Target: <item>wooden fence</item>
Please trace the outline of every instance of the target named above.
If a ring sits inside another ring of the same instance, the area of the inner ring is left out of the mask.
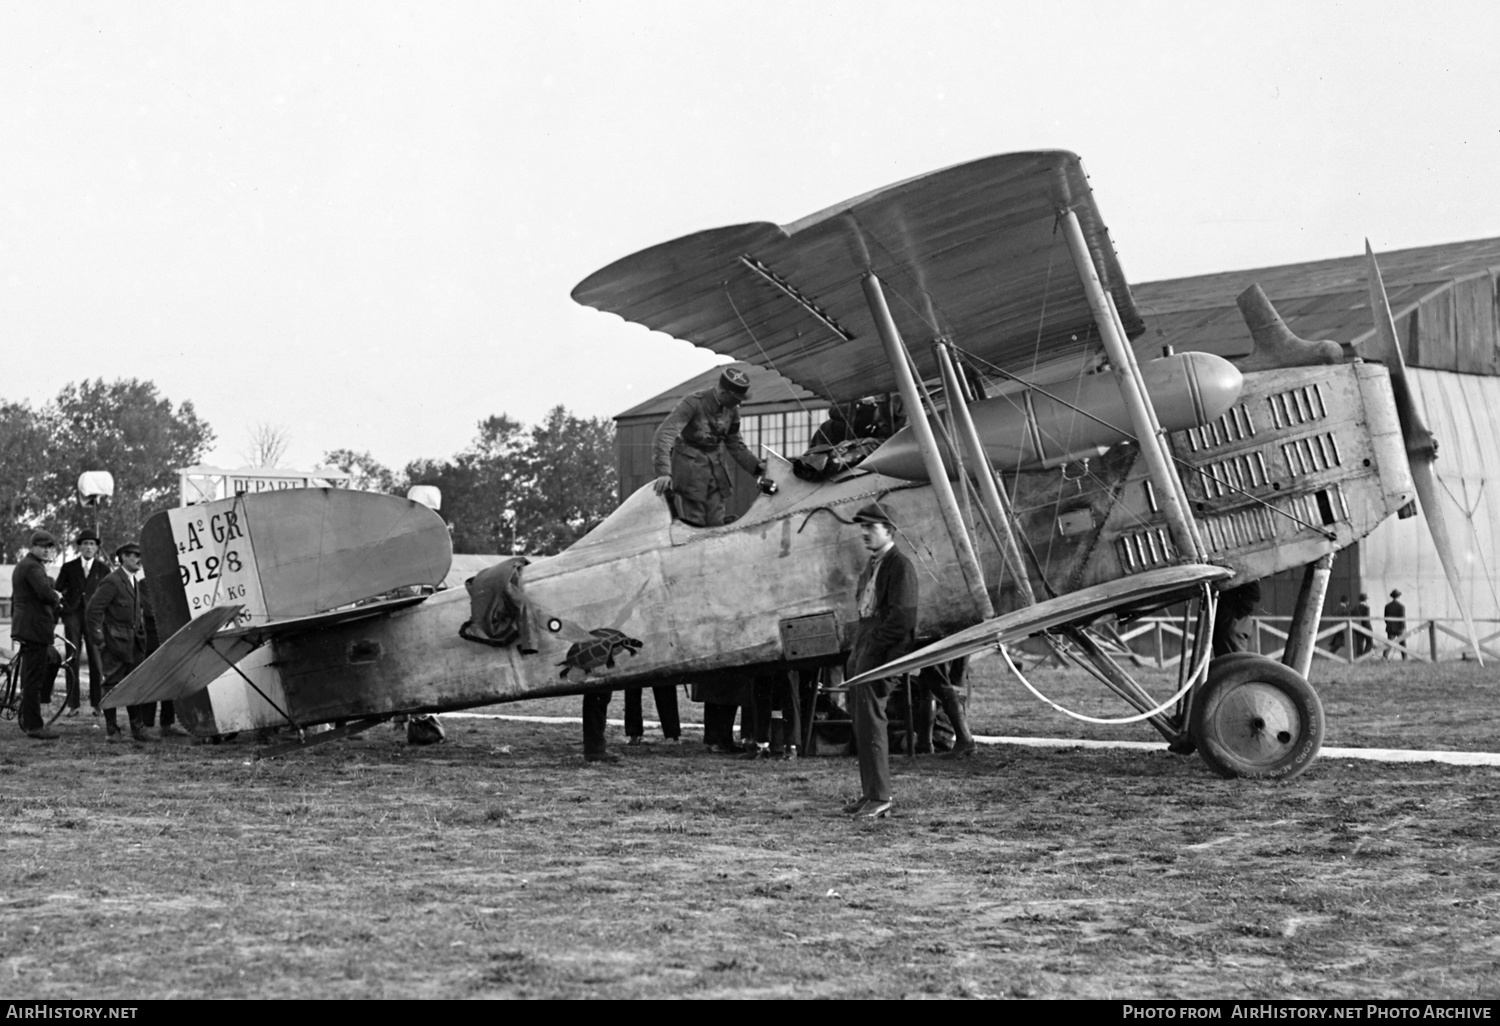
[[[1318,635],[1313,659],[1345,663],[1401,658],[1423,662],[1440,662],[1439,638],[1444,635],[1459,642],[1445,654],[1449,662],[1473,659],[1463,621],[1456,619],[1407,620],[1408,629],[1398,637],[1386,638],[1383,621],[1335,617],[1324,617]],[[1136,664],[1175,667],[1182,658],[1184,623],[1181,618],[1146,617],[1130,622],[1118,631],[1114,640]],[[1288,616],[1253,616],[1247,626],[1252,650],[1280,660],[1284,654],[1292,618]],[[1500,662],[1500,620],[1475,620],[1483,657]]]

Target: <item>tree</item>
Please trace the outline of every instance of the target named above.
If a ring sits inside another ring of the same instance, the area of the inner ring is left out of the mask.
[[[0,562],[15,562],[28,542],[31,532],[45,520],[49,507],[45,496],[48,477],[48,433],[43,415],[31,409],[29,405],[0,401]]]
[[[249,429],[249,449],[241,451],[241,455],[250,466],[260,468],[277,468],[290,446],[290,433],[284,426],[265,423],[258,423]]]
[[[561,551],[582,536],[591,525],[609,514],[616,506],[617,474],[614,457],[614,424],[605,418],[583,419],[572,416],[560,404],[550,411],[545,421],[531,430],[530,442],[523,454],[523,477],[526,485],[517,504],[518,532],[525,538],[527,551],[545,554]]]
[[[403,480],[398,480],[393,471],[373,458],[368,451],[356,452],[349,449],[337,449],[324,452],[323,461],[324,466],[336,466],[341,470],[352,475],[350,489],[391,494],[403,494],[407,488]]]
[[[44,493],[52,526],[70,536],[80,528],[94,525],[94,512],[76,502],[76,480],[83,471],[104,470],[114,475],[115,497],[99,510],[99,527],[107,551],[125,540],[137,538],[142,521],[154,510],[178,504],[176,469],[199,463],[215,438],[210,426],[198,418],[190,400],[176,405],[158,393],[154,383],[128,378],[109,383],[97,379],[65,386],[43,413],[49,433],[48,468]]]
[[[455,551],[468,553],[525,552],[544,555],[561,550],[581,536],[592,523],[607,515],[616,505],[616,475],[613,452],[613,425],[610,421],[575,418],[558,405],[543,423],[527,432],[519,422],[503,414],[481,421],[475,442],[451,460],[417,460],[405,468],[408,485],[435,485],[443,494],[442,516],[451,524]]]
[[[479,422],[476,441],[450,461],[417,460],[407,466],[405,475],[410,486],[425,484],[437,486],[443,495],[441,515],[452,525],[454,551],[469,553],[511,552],[516,526],[504,516],[506,509],[513,509],[520,483],[521,455],[526,443],[522,424],[503,414]]]
[[[443,508],[438,512],[451,527],[454,551],[466,553],[494,553],[502,551],[498,527],[487,514],[477,482],[479,474],[476,468],[457,459],[444,461],[427,459],[419,459],[408,464],[404,473],[411,485],[433,485],[441,491]]]

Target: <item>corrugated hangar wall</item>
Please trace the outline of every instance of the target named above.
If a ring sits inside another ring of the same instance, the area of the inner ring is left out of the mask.
[[[1440,447],[1435,469],[1443,497],[1443,512],[1460,565],[1464,598],[1475,621],[1500,621],[1500,590],[1495,583],[1500,537],[1500,496],[1490,496],[1490,483],[1500,483],[1500,369],[1500,308],[1495,271],[1444,264],[1449,253],[1475,244],[1431,248],[1429,272],[1417,261],[1407,275],[1423,279],[1391,288],[1396,331],[1408,364],[1414,395]],[[1409,519],[1391,518],[1336,560],[1326,609],[1333,610],[1340,594],[1366,593],[1381,634],[1380,614],[1393,589],[1401,590],[1409,628],[1424,620],[1453,620],[1447,626],[1461,633],[1459,608],[1446,579],[1423,512]],[[1280,615],[1290,614],[1299,574],[1283,574],[1267,591],[1266,611]],[[1356,304],[1347,313],[1348,330],[1324,335],[1357,344],[1371,333],[1367,308]],[[1466,646],[1449,632],[1436,632],[1439,657],[1455,657]],[[1479,622],[1481,639],[1500,627]],[[1443,281],[1441,271],[1456,275]]]
[[[1475,620],[1500,620],[1500,592],[1494,575],[1500,568],[1500,429],[1500,378],[1412,368],[1408,373],[1430,429],[1439,440],[1439,457],[1434,467],[1441,491],[1445,517],[1462,572],[1464,597]],[[1409,620],[1459,618],[1459,611],[1430,537],[1424,514],[1408,519],[1389,519],[1359,545],[1359,571],[1377,616],[1392,589],[1401,589]],[[1439,653],[1455,654],[1463,644],[1439,631]],[[1479,633],[1482,638],[1500,628],[1500,624],[1480,624]]]

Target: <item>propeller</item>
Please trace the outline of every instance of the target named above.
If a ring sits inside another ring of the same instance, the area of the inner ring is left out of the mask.
[[[1379,266],[1370,244],[1366,239],[1367,283],[1375,332],[1365,355],[1384,364],[1389,370],[1393,394],[1406,446],[1411,474],[1433,543],[1464,622],[1473,653],[1482,666],[1483,661],[1477,633],[1462,592],[1458,565],[1447,523],[1439,503],[1437,482],[1433,467],[1437,454],[1438,444],[1422,417],[1406,375],[1406,365],[1397,340],[1393,318]]]

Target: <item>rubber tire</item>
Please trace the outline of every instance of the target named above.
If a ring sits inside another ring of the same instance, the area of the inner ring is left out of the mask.
[[[1292,779],[1306,770],[1319,754],[1326,729],[1324,710],[1313,687],[1296,671],[1267,657],[1235,653],[1239,657],[1211,667],[1208,678],[1195,696],[1189,731],[1200,756],[1216,772],[1225,777],[1270,780]]]
[[[1227,671],[1230,666],[1247,660],[1268,658],[1257,653],[1246,651],[1227,652],[1219,656],[1213,657],[1209,665],[1209,677],[1213,676]]]
[[[1229,665],[1248,659],[1264,658],[1257,653],[1245,651],[1236,651],[1215,657],[1210,662],[1209,677],[1225,672]],[[1190,732],[1168,744],[1168,751],[1176,755],[1191,756],[1198,750]]]
[[[0,667],[0,673],[4,676],[3,686],[0,686],[0,716],[7,720],[12,720],[16,718],[19,708],[17,679],[15,671],[18,660],[14,658],[3,667]]]

